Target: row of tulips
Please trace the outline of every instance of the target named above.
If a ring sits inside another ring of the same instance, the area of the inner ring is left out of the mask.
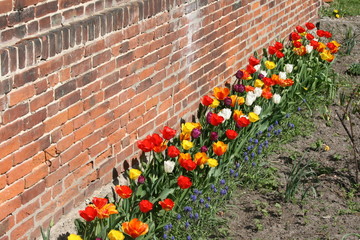
[[[331,41],[331,33],[318,29],[311,23],[306,23],[305,27],[297,26],[295,31],[290,34],[288,43],[277,42],[263,51],[262,58],[255,55],[249,58],[247,67],[236,72],[233,83],[228,83],[223,87],[215,87],[211,96],[203,96],[199,108],[196,122],[182,122],[180,133],[175,129],[165,126],[159,133],[155,133],[137,142],[137,146],[141,149],[148,160],[142,162],[140,166],[131,169],[127,172],[128,184],[115,186],[113,200],[109,203],[109,197],[103,198],[94,197],[91,203],[83,210],[78,211],[82,218],[75,221],[79,235],[71,234],[69,240],[80,239],[91,240],[108,239],[112,240],[133,239],[201,239],[200,234],[205,234],[201,226],[205,226],[216,211],[216,206],[222,205],[224,197],[232,190],[232,181],[251,172],[245,163],[251,158],[255,158],[256,154],[260,156],[268,145],[267,137],[280,135],[281,129],[275,130],[272,124],[283,118],[286,112],[292,112],[306,96],[332,87],[333,83],[328,74],[329,65],[340,46],[336,41]],[[262,164],[253,160],[251,168]],[[183,224],[176,224],[181,222],[182,216],[186,216],[188,220],[184,220]],[[288,128],[293,128],[290,122]],[[206,215],[207,219],[200,217]],[[251,145],[247,145],[250,139]]]

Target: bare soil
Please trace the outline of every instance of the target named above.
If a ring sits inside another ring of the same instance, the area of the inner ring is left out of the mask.
[[[351,233],[360,234],[360,185],[354,185],[355,179],[355,169],[353,149],[351,145],[349,137],[337,115],[342,115],[344,109],[337,100],[326,109],[317,109],[310,121],[314,121],[315,129],[313,133],[307,136],[298,136],[292,142],[285,145],[277,152],[269,156],[267,160],[278,169],[279,188],[275,191],[257,191],[240,188],[234,194],[223,217],[228,220],[228,234],[216,239],[274,240],[281,239],[287,240],[298,239],[343,239],[344,235]],[[284,202],[283,197],[287,180],[292,167],[296,161],[311,162],[317,163],[316,176],[306,185],[312,188],[301,201],[301,190],[296,197],[296,202]],[[348,76],[346,71],[352,63],[360,63],[360,36],[358,36],[356,45],[349,56],[338,56],[332,67],[340,74],[339,83],[342,87],[338,91],[350,94],[352,88],[360,84],[360,76]],[[332,30],[338,42],[344,42],[344,35],[348,27],[352,26],[356,33],[360,34],[360,16],[347,19],[334,20],[330,19],[321,20],[320,27]],[[358,149],[360,146],[360,118],[359,113],[352,116],[352,125]],[[321,147],[316,150],[312,147],[317,143],[321,143]],[[345,119],[344,124],[350,129],[350,122]],[[355,236],[350,236],[345,239],[360,239]],[[325,145],[331,148],[327,151],[323,150]]]

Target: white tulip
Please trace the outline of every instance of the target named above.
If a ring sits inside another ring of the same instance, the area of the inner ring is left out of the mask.
[[[265,78],[267,76],[267,72],[265,71],[260,71],[260,75],[261,73]]]
[[[293,70],[294,65],[292,64],[285,64],[285,69],[286,73],[291,73]]]
[[[218,114],[218,115],[223,117],[225,119],[223,120],[227,120],[231,118],[232,113],[231,109],[227,108],[225,108],[221,110]]]
[[[281,96],[279,94],[275,93],[272,98],[272,100],[275,104],[279,104],[281,100]]]
[[[256,96],[251,90],[250,92],[248,92],[246,96],[245,103],[247,106],[251,106],[253,104],[257,97]]]
[[[279,72],[279,75],[280,79],[286,79],[287,78],[286,73],[287,72]]]
[[[313,46],[309,45],[305,45],[307,46],[304,48],[306,48],[306,52],[309,53],[311,53],[313,50]]]
[[[256,104],[253,110],[253,111],[255,114],[260,115],[260,114],[262,110],[263,109],[259,106],[257,105]]]
[[[256,71],[259,71],[261,66],[261,64],[257,64],[259,65],[255,65],[254,67]]]
[[[256,97],[260,97],[262,94],[262,88],[257,87],[254,89],[254,93]]]
[[[166,173],[172,173],[174,169],[175,165],[175,162],[168,160],[169,161],[164,161],[164,169]]]

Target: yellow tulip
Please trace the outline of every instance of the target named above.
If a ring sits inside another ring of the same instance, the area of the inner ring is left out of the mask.
[[[138,179],[138,177],[143,173],[139,170],[137,169],[130,169],[129,171],[129,175],[130,179],[134,180]]]
[[[193,143],[192,142],[187,140],[183,140],[181,143],[182,146],[184,150],[188,150],[192,148],[193,147]]]
[[[117,230],[111,230],[108,234],[108,238],[111,240],[124,240],[125,238],[124,234],[121,232]]]
[[[70,234],[67,239],[70,240],[82,240],[82,238],[78,235],[74,234]]]
[[[207,162],[209,166],[213,168],[214,167],[218,166],[218,161],[215,159],[210,158],[210,160],[209,158]]]
[[[264,82],[259,79],[256,79],[254,85],[256,87],[257,87],[261,88],[264,84]]]
[[[217,108],[215,107],[219,106],[220,102],[216,99],[215,98],[211,105],[208,105],[212,108]]]
[[[255,122],[259,120],[260,119],[258,115],[256,113],[252,112],[251,111],[248,115],[249,121],[251,122]]]
[[[265,61],[265,64],[266,68],[270,70],[275,68],[276,66],[276,64],[274,62],[270,61]]]
[[[192,130],[195,128],[201,129],[201,124],[199,123],[187,122],[184,124],[182,124],[182,133],[185,134],[191,134]]]

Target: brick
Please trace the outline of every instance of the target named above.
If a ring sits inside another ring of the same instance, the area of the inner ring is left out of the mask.
[[[12,240],[13,239],[20,239],[21,236],[25,236],[25,235],[28,231],[34,227],[34,220],[35,219],[31,218],[25,221],[26,222],[21,223],[21,225],[17,227],[12,231],[10,236]]]
[[[23,9],[23,11],[17,11],[10,14],[9,13],[8,20],[8,26],[13,26],[20,23],[25,22],[27,22],[33,19],[34,19],[34,8],[32,7],[28,8]]]
[[[56,13],[56,14],[51,16],[51,26],[54,27],[61,26],[61,25],[63,22],[62,14],[60,13]],[[64,29],[60,29],[61,32]]]
[[[60,181],[67,175],[68,175],[69,171],[69,167],[68,165],[64,165],[59,168],[54,172],[49,175],[45,178],[46,187],[50,187],[55,185],[56,183]]]
[[[15,33],[15,29],[12,28],[7,30],[2,31],[1,36],[1,41],[4,42],[8,41],[13,39]]]
[[[48,36],[50,37],[48,37],[49,47],[49,56],[51,57],[55,56],[56,52],[56,33],[58,32],[54,31],[51,31]],[[49,24],[50,26],[50,23]]]
[[[80,96],[80,90],[75,91],[67,95],[60,100],[60,110],[67,108],[72,105],[79,101],[80,101],[81,97]]]
[[[25,177],[25,188],[28,188],[32,186],[43,179],[48,175],[48,166],[45,164],[43,164],[38,166],[34,168],[33,168],[31,173]]]
[[[79,61],[84,57],[84,54],[85,52],[83,48],[81,48],[73,51],[64,55],[64,66],[70,65]]]
[[[33,68],[31,69],[21,73],[14,76],[14,85],[12,85],[16,88],[26,84],[27,83],[34,82],[38,77],[38,73],[37,68]]]
[[[10,232],[10,230],[15,224],[14,216],[10,215],[12,216],[7,217],[7,218],[0,222],[0,237],[9,232]],[[7,240],[9,239],[5,236],[4,238],[0,238],[2,240]]]
[[[93,70],[95,71],[92,71],[80,76],[76,79],[76,84],[78,87],[82,87],[96,80],[97,78],[97,71]]]
[[[25,9],[24,8],[26,7],[37,4],[40,2],[46,1],[44,0],[15,0],[14,2],[14,6],[15,10]]]
[[[80,2],[80,0],[59,0],[59,9],[63,9],[68,8],[72,6],[78,5]]]
[[[85,125],[74,132],[74,135],[75,139],[73,140],[77,141],[82,139],[91,134],[94,130],[94,124],[92,123]]]
[[[4,112],[3,117],[3,122],[4,124],[9,123],[15,120],[20,117],[21,117],[25,115],[29,112],[29,104],[27,103],[23,103],[11,108]]]
[[[33,113],[28,117],[23,120],[24,126],[24,130],[32,128],[46,119],[47,115],[47,113],[46,109],[42,109],[37,112]]]
[[[67,82],[55,89],[55,100],[56,100],[68,94],[76,89],[76,80],[72,80]]]
[[[40,72],[39,78],[40,77],[46,76],[58,70],[62,67],[63,63],[63,59],[62,57],[58,57],[51,60],[47,61],[43,64],[39,66]]]
[[[91,70],[91,59],[87,59],[71,67],[71,77],[75,77],[81,74],[87,72],[90,68]]]
[[[0,94],[5,94],[9,93],[12,89],[12,79],[10,78],[6,78],[8,79],[1,80],[0,83]]]
[[[11,199],[12,199],[24,191],[24,181],[25,180],[21,179],[20,180],[13,184],[0,191],[0,203],[1,205],[5,202]],[[0,215],[1,217],[1,213]],[[2,220],[1,218],[0,220]]]
[[[60,126],[67,121],[67,113],[68,112],[64,111],[51,118],[48,118],[45,122],[44,120],[45,128],[45,132],[47,132],[51,131],[56,128]]]
[[[28,189],[24,191],[20,197],[21,199],[21,203],[24,204],[28,203],[29,202],[33,199],[37,197],[43,193],[45,189],[45,181],[40,181],[35,185]]]
[[[42,140],[41,139],[39,140],[34,142],[30,144],[25,146],[18,151],[14,154],[14,165],[22,163],[25,160],[31,158],[31,157],[36,155],[40,150],[42,150],[40,145]],[[25,169],[24,167],[24,172],[28,172],[30,170],[31,172],[31,169]],[[25,166],[30,166],[30,168],[34,165],[29,164]]]
[[[102,153],[109,148],[109,146],[107,140],[108,139],[105,139],[89,148],[89,154],[91,158],[92,156],[92,158],[99,155],[101,153]]]
[[[35,95],[35,90],[34,85],[27,85],[29,86],[22,87],[18,89],[14,90],[9,93],[9,106],[13,106],[26,100],[30,98]]]
[[[8,23],[7,22],[7,17],[5,14],[4,16],[0,16],[0,30],[1,30],[7,27]]]
[[[16,197],[4,203],[1,203],[0,206],[0,221],[1,221],[6,218],[6,217],[12,213],[21,206],[21,201],[20,197]]]
[[[93,67],[95,67],[109,61],[111,57],[111,51],[109,50],[106,51],[101,53],[97,55],[92,58],[93,62]]]
[[[6,175],[7,175],[7,183],[10,185],[14,183],[16,181],[20,179],[32,171],[32,163],[31,159],[13,167]],[[24,160],[23,158],[22,160]],[[15,158],[16,160],[16,157]]]
[[[37,33],[39,29],[39,23],[36,21],[32,21],[34,22],[30,22],[27,26],[28,30],[28,34],[31,35],[33,35]]]
[[[49,104],[49,103],[53,101],[53,93],[54,92],[51,91],[47,92],[38,96],[37,95],[30,103],[30,111],[33,112],[40,108],[45,106]]]
[[[21,222],[26,218],[31,215],[33,215],[35,211],[36,211],[40,208],[40,204],[39,201],[34,201],[36,202],[31,203],[26,206],[23,207],[16,215],[16,223],[20,223]]]
[[[81,153],[77,156],[71,160],[69,162],[70,172],[72,172],[76,169],[85,164],[89,159],[89,155],[87,151]]]
[[[89,98],[84,101],[83,104],[84,110],[88,110],[92,108],[104,99],[104,97],[101,91],[100,93],[93,95]]]
[[[45,133],[45,129],[44,125],[40,125],[34,128],[33,128],[26,132],[21,135],[20,136],[20,141],[22,145],[23,146],[27,144],[40,138]]]
[[[114,72],[116,67],[116,61],[114,60],[111,61],[106,63],[97,68],[97,76],[100,77],[108,74],[109,73]]]
[[[0,159],[0,173],[1,175],[5,173],[10,170],[13,165],[13,155],[10,155],[10,156],[3,158]]]
[[[9,71],[9,54],[7,50],[3,50],[0,52],[1,68],[1,74],[2,76],[6,75]]]
[[[45,17],[41,19],[40,18],[39,23],[40,31],[47,30],[45,29],[50,29],[51,25],[51,18],[49,17]]]
[[[63,48],[62,44],[63,42],[62,38],[62,34],[61,29],[54,31],[54,42],[55,46],[54,44],[55,53],[57,54],[61,53],[61,52]]]
[[[1,3],[0,14],[5,13],[6,13],[12,10],[12,0],[3,0]]]
[[[78,103],[72,106],[68,109],[68,119],[71,119],[77,116],[78,116],[84,111],[82,102],[78,102]]]
[[[68,162],[74,158],[82,152],[82,142],[81,144],[80,142],[76,144],[71,146],[71,147],[64,152],[61,153],[60,156],[61,163],[62,165]]]

